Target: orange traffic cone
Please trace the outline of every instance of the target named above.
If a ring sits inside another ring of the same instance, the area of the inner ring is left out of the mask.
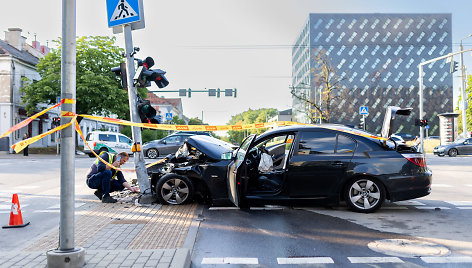
[[[18,197],[19,196],[15,193],[12,198],[12,203],[10,217],[9,225],[3,226],[1,227],[4,228],[17,228],[27,226],[30,222],[23,223],[23,221],[19,202]]]

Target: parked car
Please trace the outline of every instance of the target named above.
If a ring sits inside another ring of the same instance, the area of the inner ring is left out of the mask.
[[[114,132],[96,131],[92,131],[87,134],[86,139],[87,142],[94,152],[98,154],[104,151],[113,153],[126,152],[131,155],[132,140],[126,136],[122,134]],[[90,157],[94,157],[94,155],[89,148],[85,144],[84,149],[84,153],[88,154]]]
[[[402,144],[405,145],[406,143],[401,136],[398,136],[394,134],[391,137],[391,139],[398,143],[398,144]]]
[[[144,143],[142,148],[144,155],[149,158],[154,159],[160,156],[165,156],[169,154],[175,153],[187,138],[193,135],[203,135],[210,136],[210,133],[206,132],[177,132],[159,140],[149,141],[151,142]]]
[[[369,133],[344,126],[326,124],[322,126],[296,126],[284,127],[269,131],[257,136],[252,134],[246,138],[238,149],[232,150],[231,144],[206,136],[191,136],[173,156],[167,158],[166,162],[148,169],[148,173],[151,178],[152,189],[162,204],[183,204],[197,197],[214,205],[232,204],[243,207],[254,204],[311,204],[315,203],[334,204],[344,200],[353,211],[362,212],[373,212],[380,208],[385,199],[396,201],[416,198],[428,195],[431,190],[432,172],[427,168],[424,156],[407,146],[400,146],[390,140],[380,138]]]
[[[408,133],[396,133],[392,135],[392,136],[394,135],[402,138],[405,142],[408,141],[412,141],[414,140],[416,136]]]
[[[442,145],[434,147],[433,152],[434,154],[443,157],[441,156],[449,155],[450,157],[454,157],[458,155],[472,155],[472,138],[464,138],[458,140],[451,144],[447,145]]]

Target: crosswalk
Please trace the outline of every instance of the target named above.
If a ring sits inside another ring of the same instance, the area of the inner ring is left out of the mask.
[[[416,261],[420,261],[427,264],[468,263],[472,263],[472,257],[468,256],[431,256],[427,257],[405,258],[403,259],[399,257],[382,257],[346,257],[351,264],[370,264],[393,263],[402,263]],[[291,258],[281,257],[276,258],[277,264],[284,265],[296,265],[319,264],[330,264],[343,263],[342,260],[330,257],[293,257]],[[202,258],[201,265],[222,265],[226,264],[233,265],[260,265],[259,258],[237,257],[210,257],[206,258]]]

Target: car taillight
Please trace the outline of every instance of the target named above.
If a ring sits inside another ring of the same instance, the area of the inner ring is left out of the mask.
[[[96,147],[96,142],[94,142],[93,145],[93,147]]]
[[[426,167],[427,165],[424,156],[421,154],[402,154],[402,156],[406,158],[408,160],[416,165],[422,167]]]

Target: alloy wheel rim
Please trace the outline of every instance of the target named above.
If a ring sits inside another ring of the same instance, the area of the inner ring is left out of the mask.
[[[179,179],[170,179],[163,183],[161,190],[161,194],[163,198],[167,203],[174,204],[181,204],[186,201],[188,197],[189,191],[188,185],[183,180]]]
[[[380,202],[381,194],[379,188],[377,184],[371,180],[367,179],[363,179],[355,182],[351,185],[349,192],[349,197],[352,204],[358,208],[363,210],[367,210],[372,208],[376,206]]]
[[[148,151],[148,157],[151,158],[156,158],[157,156],[157,151],[154,149],[152,149]]]

